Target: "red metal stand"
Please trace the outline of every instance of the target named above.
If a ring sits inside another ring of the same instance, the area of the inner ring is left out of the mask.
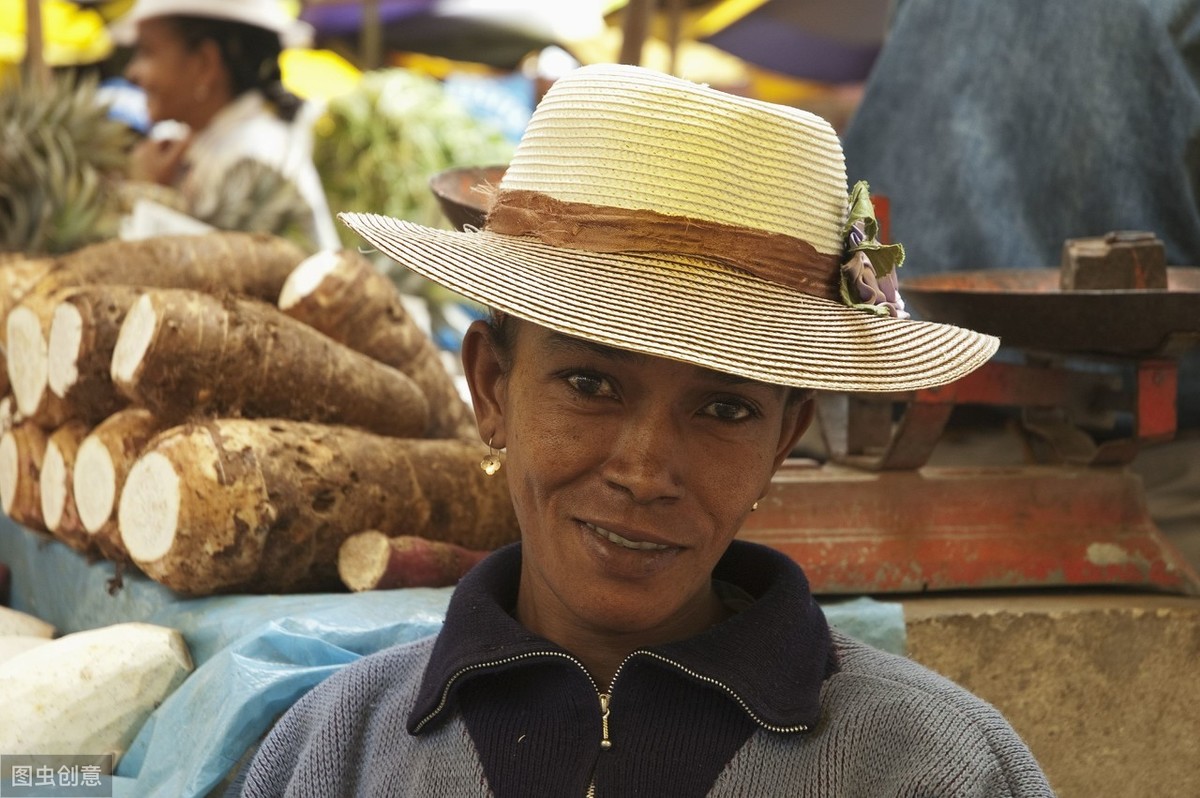
[[[1169,440],[1175,433],[1176,362],[1169,359],[1137,361],[1132,386],[1110,373],[1078,371],[1035,358],[1031,364],[991,363],[955,383],[935,389],[888,395],[825,394],[817,399],[820,421],[833,462],[822,466],[789,461],[776,476],[771,492],[746,524],[740,536],[780,548],[804,566],[817,593],[864,593],[1016,587],[1120,585],[1200,595],[1200,576],[1152,523],[1139,478],[1127,469],[1141,444]],[[1040,464],[1017,467],[939,468],[925,466],[956,403],[1022,407],[1024,426]],[[1079,425],[1110,426],[1117,412],[1131,414],[1132,435],[1098,442]]]
[[[1139,478],[1122,467],[1069,468],[1045,466],[967,469],[935,468],[875,472],[840,466],[788,462],[777,474],[772,489],[744,526],[740,537],[777,547],[803,566],[815,592],[852,594],[938,590],[1101,585],[1120,585],[1200,595],[1200,577],[1154,525],[1147,510]]]

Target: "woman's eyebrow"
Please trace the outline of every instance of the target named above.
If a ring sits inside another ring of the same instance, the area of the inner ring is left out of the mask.
[[[547,348],[553,352],[569,354],[585,353],[623,361],[637,361],[644,360],[647,356],[634,352],[613,347],[561,333],[550,331],[545,340]]]

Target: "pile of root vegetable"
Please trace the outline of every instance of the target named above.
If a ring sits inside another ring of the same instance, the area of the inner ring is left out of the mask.
[[[437,348],[409,316],[394,283],[354,250],[307,254],[285,240],[260,234],[225,232],[131,242],[107,241],[50,259],[0,255],[0,276],[7,395],[0,404],[0,504],[11,519],[37,534],[47,534],[87,556],[135,566],[156,581],[189,596],[237,592],[265,593],[451,584],[484,553],[517,538],[517,527],[503,473],[488,478],[477,465],[487,450]]]

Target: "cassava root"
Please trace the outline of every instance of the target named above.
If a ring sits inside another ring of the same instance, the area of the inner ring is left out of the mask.
[[[351,348],[403,372],[413,379],[429,402],[430,412],[429,437],[475,439],[478,435],[473,411],[463,399],[441,359],[437,348],[405,309],[395,284],[364,257],[353,250],[321,252],[309,257],[294,270],[280,292],[279,307],[290,316],[300,320]]]
[[[414,587],[443,587],[455,585],[466,572],[490,553],[409,535],[389,537],[376,530],[369,530],[351,536],[342,543],[338,553],[338,574],[343,583],[352,591],[379,590]]]
[[[0,438],[0,504],[5,512],[13,521],[39,532],[47,531],[41,514],[40,488],[40,473],[47,443],[45,431],[32,422],[26,421],[16,425]]]
[[[116,514],[119,496],[131,467],[145,446],[163,426],[158,418],[145,408],[131,407],[117,412],[96,426],[81,442],[76,453],[72,477],[72,490],[76,508],[82,525],[89,537],[89,547],[99,550],[104,556],[117,562],[129,561],[118,529]]]
[[[73,481],[73,470],[79,445],[89,431],[89,427],[82,421],[74,420],[66,423],[54,431],[48,438],[39,479],[42,517],[47,530],[56,538],[72,548],[85,553],[92,549],[89,537],[80,520],[74,498]]]
[[[167,422],[178,423],[193,415],[273,417],[347,424],[398,437],[423,437],[428,425],[428,403],[413,381],[402,373],[350,349],[265,303],[233,297],[220,298],[194,291],[151,290],[139,297],[126,315],[113,354],[111,371],[114,385],[133,402],[150,409]]]
[[[177,427],[159,435],[131,468],[118,504],[118,527],[131,558],[147,575],[182,593],[197,595],[228,591],[289,592],[338,588],[337,551],[344,539],[365,529],[394,530],[484,551],[517,539],[517,526],[505,479],[486,477],[477,464],[486,451],[480,444],[459,440],[392,439],[351,428],[290,421],[234,419]]]
[[[51,392],[65,400],[78,418],[97,423],[125,405],[127,401],[113,386],[111,378],[111,359],[121,325],[129,308],[142,293],[142,289],[131,286],[94,285],[77,289],[61,299],[53,310],[47,341],[47,383]]]

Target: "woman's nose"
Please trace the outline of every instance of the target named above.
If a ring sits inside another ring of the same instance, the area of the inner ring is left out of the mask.
[[[682,494],[681,464],[679,460],[686,448],[678,426],[667,414],[645,411],[628,415],[612,441],[609,456],[604,467],[604,477],[609,484],[632,497],[635,502],[642,504],[679,498]]]

